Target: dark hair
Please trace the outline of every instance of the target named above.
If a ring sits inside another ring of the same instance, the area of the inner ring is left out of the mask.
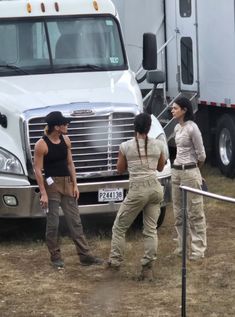
[[[145,113],[141,113],[135,117],[134,123],[135,137],[138,153],[142,165],[142,160],[140,151],[139,144],[137,136],[137,132],[141,134],[146,134],[145,143],[145,154],[148,161],[147,155],[147,151],[148,137],[147,135],[150,129],[151,125],[151,117],[149,114]]]
[[[192,104],[190,100],[187,98],[183,96],[176,98],[174,102],[176,104],[182,109],[184,109],[186,110],[184,118],[184,122],[185,121],[191,120],[194,121],[194,117]]]
[[[149,131],[151,126],[151,116],[149,114],[145,113],[141,113],[137,115],[134,120],[134,128],[135,132],[137,132],[141,134],[148,134]]]

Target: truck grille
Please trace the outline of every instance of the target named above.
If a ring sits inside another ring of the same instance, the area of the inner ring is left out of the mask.
[[[77,175],[81,178],[107,176],[114,175],[116,171],[116,166],[119,148],[120,143],[133,137],[134,133],[134,128],[133,124],[135,115],[132,113],[127,113],[113,113],[105,115],[90,117],[80,117],[78,118],[70,117],[71,121],[68,128],[68,135],[70,138],[72,145],[72,153]],[[28,120],[28,132],[31,157],[33,161],[34,147],[37,140],[43,135],[43,131],[45,126],[45,122],[43,117],[33,118]]]

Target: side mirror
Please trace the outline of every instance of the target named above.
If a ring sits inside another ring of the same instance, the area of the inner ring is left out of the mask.
[[[165,72],[158,70],[151,70],[147,72],[146,78],[147,82],[153,84],[157,86],[158,84],[163,83],[164,83],[166,79],[165,74]]]
[[[144,69],[147,70],[153,70],[157,68],[157,46],[156,35],[152,33],[144,33],[143,36],[143,59],[142,64]]]

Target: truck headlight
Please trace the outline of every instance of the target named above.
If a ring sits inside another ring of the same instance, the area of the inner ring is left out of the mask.
[[[0,173],[18,174],[22,175],[24,174],[22,166],[20,162],[14,155],[7,151],[1,148],[0,149]]]

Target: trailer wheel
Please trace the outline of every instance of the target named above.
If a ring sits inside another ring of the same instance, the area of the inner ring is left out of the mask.
[[[160,213],[157,223],[157,229],[161,226],[164,220],[166,211],[166,207],[161,207]]]
[[[216,152],[217,162],[218,166],[222,173],[223,174],[228,177],[234,177],[235,171],[235,123],[232,117],[227,114],[226,114],[219,120],[216,131]]]

